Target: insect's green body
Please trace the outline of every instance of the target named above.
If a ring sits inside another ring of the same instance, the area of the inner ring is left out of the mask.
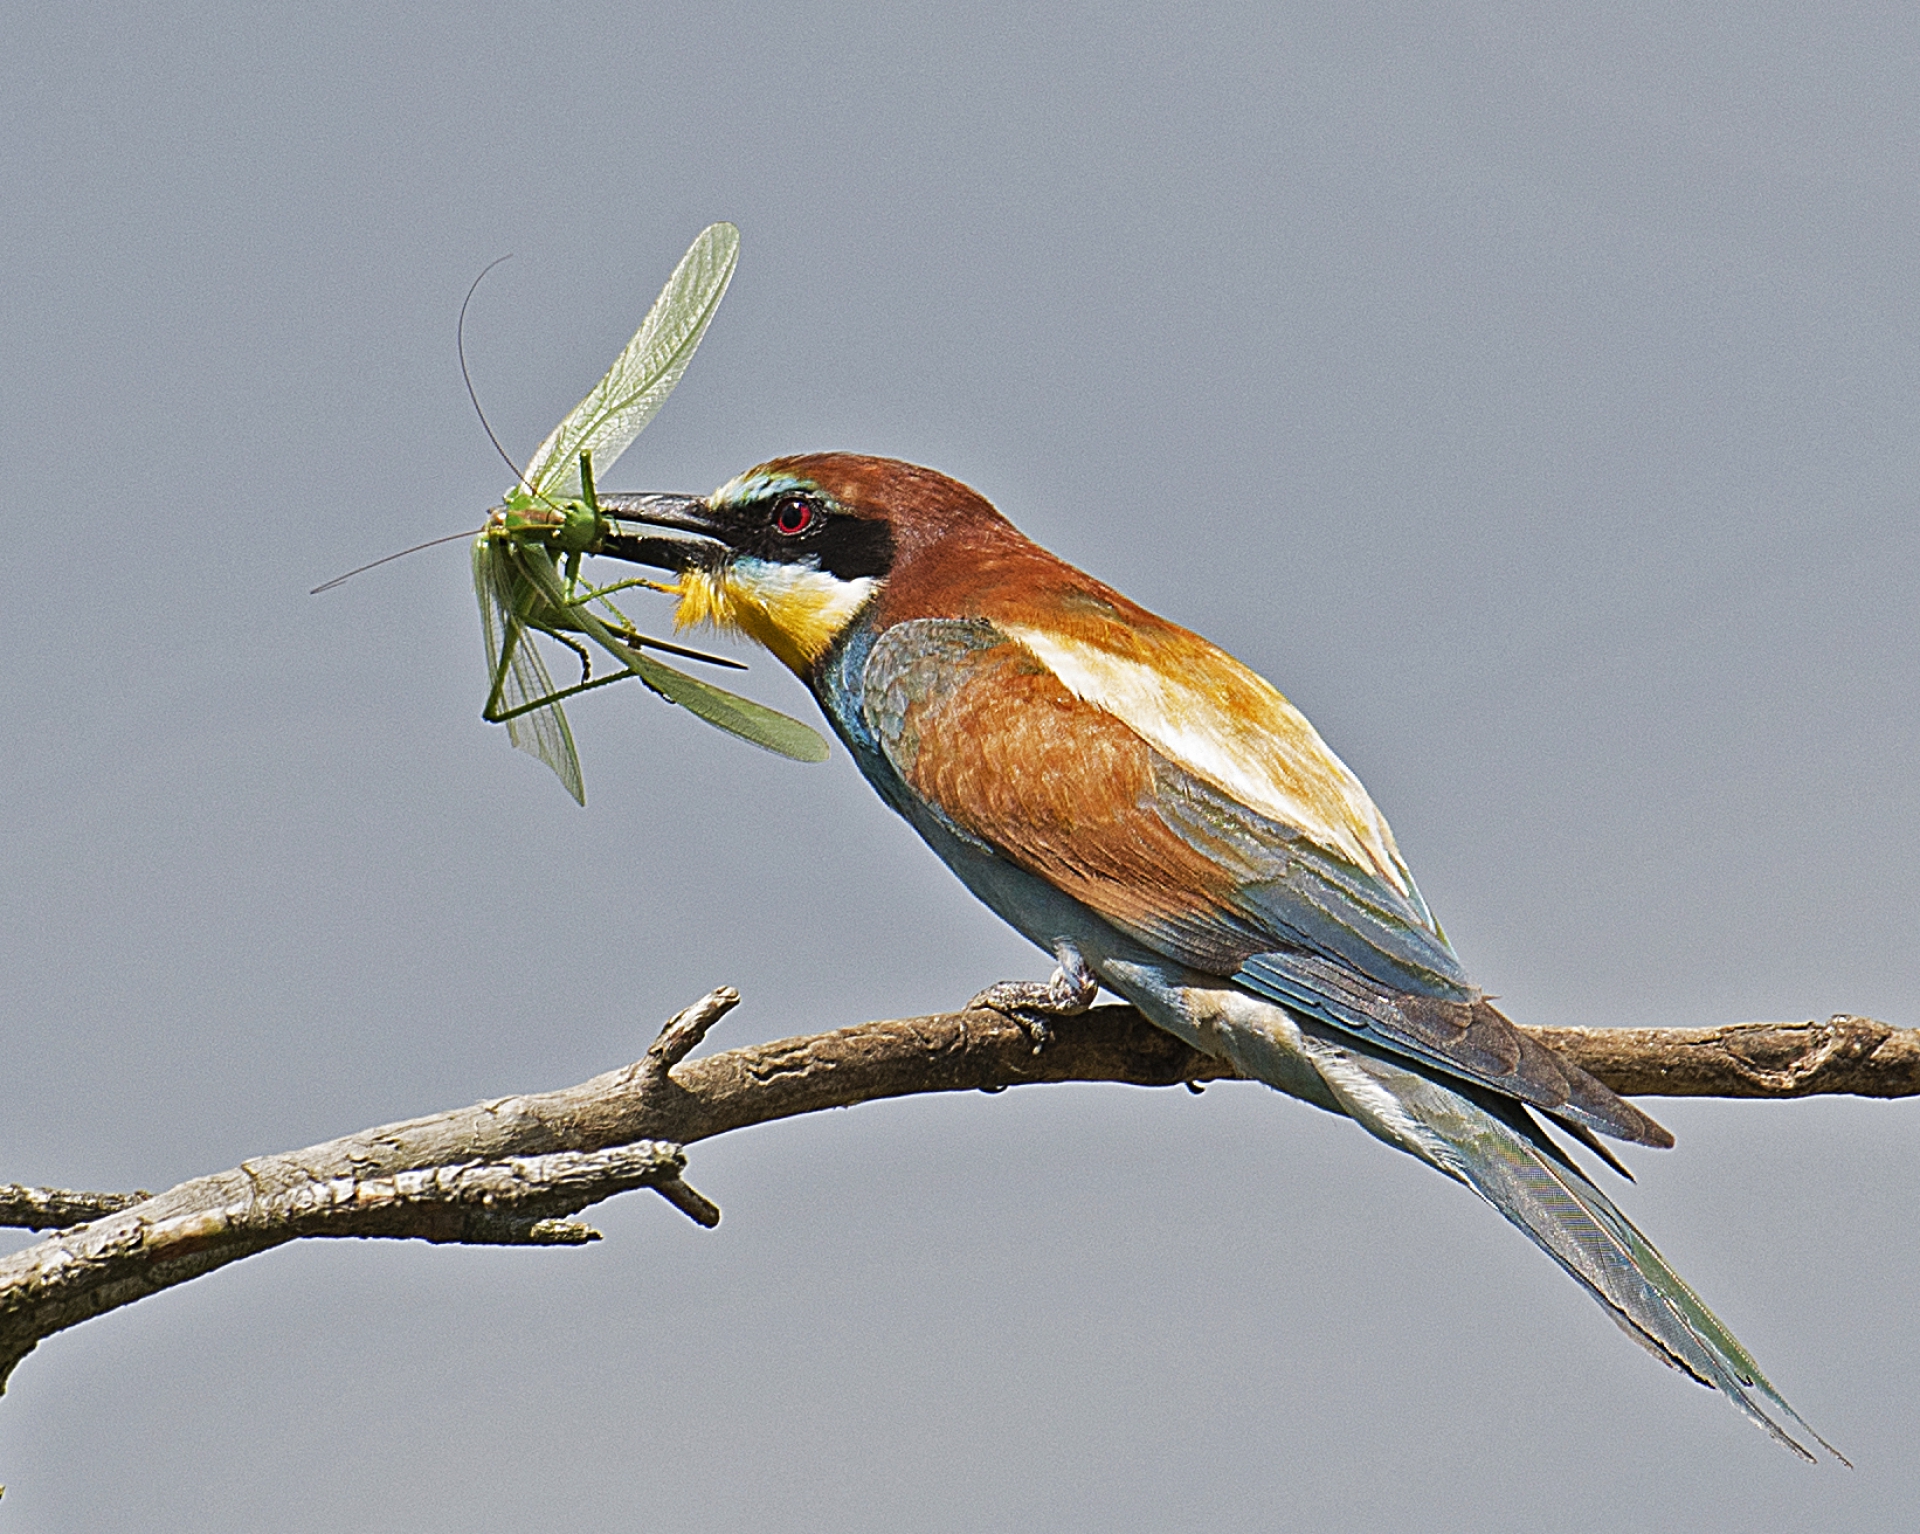
[[[823,760],[828,748],[817,732],[785,715],[727,692],[640,652],[646,647],[709,660],[675,645],[641,635],[611,600],[613,592],[634,588],[665,589],[643,579],[626,579],[602,588],[581,583],[580,564],[609,534],[595,492],[595,460],[603,470],[630,444],[679,380],[728,284],[737,258],[738,231],[723,222],[704,230],[677,267],[638,331],[604,378],[552,432],[477,537],[472,554],[491,682],[482,718],[507,725],[512,743],[547,762],[577,801],[584,803],[583,779],[561,700],[630,676],[708,722],[770,750],[803,760]],[[544,633],[573,652],[583,664],[580,684],[557,690],[528,631]],[[585,640],[617,660],[621,670],[594,678]]]

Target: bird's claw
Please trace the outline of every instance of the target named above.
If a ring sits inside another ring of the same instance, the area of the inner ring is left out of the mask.
[[[1092,1007],[1100,985],[1076,950],[1067,947],[1060,952],[1060,964],[1047,982],[1003,981],[987,987],[968,1002],[969,1009],[991,1009],[1020,1022],[1033,1042],[1032,1054],[1039,1054],[1053,1037],[1048,1018],[1082,1015]]]
[[[1032,1041],[1032,1053],[1038,1055],[1051,1040],[1052,1032],[1046,1020],[1049,1015],[1058,1015],[1050,1005],[1049,986],[1043,983],[1024,981],[1003,981],[988,987],[973,997],[967,1004],[968,1010],[993,1010],[1011,1018],[1024,1028]]]

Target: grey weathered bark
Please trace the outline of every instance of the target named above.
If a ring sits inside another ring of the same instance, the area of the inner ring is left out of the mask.
[[[671,1019],[641,1061],[562,1091],[502,1098],[255,1160],[152,1196],[0,1186],[0,1224],[59,1233],[0,1262],[0,1387],[37,1342],[66,1327],[253,1254],[304,1237],[401,1237],[470,1244],[567,1245],[598,1238],[566,1217],[619,1192],[650,1187],[704,1226],[717,1223],[720,1211],[683,1181],[684,1145],[751,1124],[889,1097],[1072,1080],[1199,1088],[1233,1072],[1153,1027],[1127,1006],[1054,1021],[1043,1051],[1020,1022],[984,1009],[879,1023],[685,1059],[739,997],[722,987]],[[1920,1032],[1843,1014],[1823,1023],[1749,1024],[1707,1029],[1529,1029],[1537,1038],[1625,1094],[1787,1098],[1829,1092],[1892,1098],[1920,1094]]]

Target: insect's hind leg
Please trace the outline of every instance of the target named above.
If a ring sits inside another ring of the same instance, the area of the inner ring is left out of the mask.
[[[584,644],[552,629],[544,629],[541,631],[574,653],[579,659],[581,666],[581,685],[583,686],[592,680],[592,666],[591,653]]]

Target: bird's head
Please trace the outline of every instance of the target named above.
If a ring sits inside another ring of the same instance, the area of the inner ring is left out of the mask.
[[[707,625],[754,639],[806,678],[842,631],[888,587],[910,573],[917,581],[967,567],[992,548],[1022,538],[983,497],[946,475],[895,460],[832,452],[776,459],[740,475],[707,497],[601,495],[600,505],[615,527],[601,552],[678,571],[676,626]],[[693,536],[667,538],[635,532],[634,523]]]

